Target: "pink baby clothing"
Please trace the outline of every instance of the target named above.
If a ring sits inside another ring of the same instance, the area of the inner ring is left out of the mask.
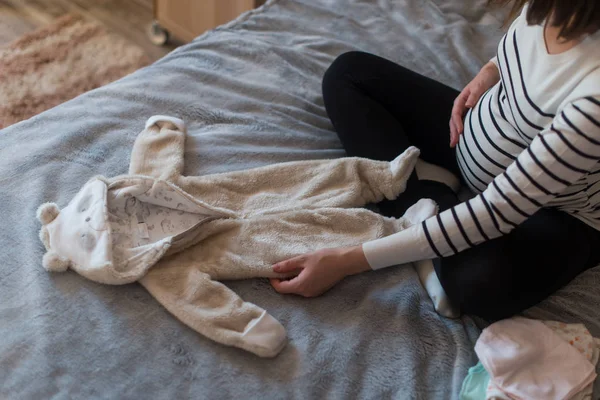
[[[594,338],[584,324],[568,324],[556,321],[542,321],[548,327],[556,334],[580,352],[588,361],[592,362],[595,347]]]
[[[600,339],[594,338],[587,328],[582,324],[570,324],[554,321],[544,321],[543,323],[550,328],[555,333],[577,350],[595,367],[597,365],[600,354]],[[569,400],[592,400],[594,382],[593,381],[584,388],[584,389],[572,396]]]
[[[596,366],[600,357],[600,339],[594,338],[587,328],[582,324],[567,324],[562,322],[552,321],[543,321],[543,323],[566,342],[579,351],[592,365]],[[505,393],[490,379],[487,384],[485,400],[511,400],[511,398]],[[582,390],[571,397],[569,400],[592,400],[594,382],[592,382]]]
[[[540,321],[517,317],[497,322],[484,329],[475,346],[475,350],[481,362],[490,375],[490,380],[500,392],[513,399],[549,399],[564,400],[569,399],[592,383],[596,377],[595,369],[588,358]]]

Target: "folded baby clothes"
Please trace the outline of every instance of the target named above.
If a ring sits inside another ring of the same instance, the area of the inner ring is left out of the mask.
[[[592,400],[593,398],[594,385],[595,381],[590,382],[584,389],[572,396],[569,400]],[[592,358],[591,363],[595,366],[597,365],[600,354],[600,339],[594,338],[594,349]]]
[[[544,324],[550,328],[559,336],[580,352],[594,367],[597,365],[600,354],[600,339],[594,338],[587,328],[582,324],[567,324],[555,321],[544,321]],[[592,400],[594,382],[592,381],[582,390],[570,398],[570,400]]]
[[[494,395],[500,398],[527,399],[569,399],[586,389],[596,378],[595,368],[588,358],[563,338],[565,332],[558,334],[542,322],[518,317],[497,322],[484,329],[475,346],[475,350],[484,368],[489,372],[491,387],[486,395],[489,399]],[[574,344],[583,338],[578,340],[573,339]],[[594,344],[592,340],[592,357]]]
[[[467,375],[464,380],[459,395],[459,400],[514,400],[501,390],[490,378],[489,374],[481,363],[480,361],[475,366],[470,368]]]
[[[582,324],[570,324],[554,321],[543,321],[544,324],[583,355],[592,365],[596,366],[600,357],[600,339],[594,338],[587,328]],[[511,398],[505,393],[491,380],[488,373],[480,362],[477,365],[469,369],[468,374],[463,383],[459,398],[463,400],[507,400]],[[592,400],[594,381],[570,398],[570,400]]]
[[[469,368],[467,376],[463,382],[459,397],[460,400],[482,400],[486,398],[486,393],[490,379],[489,375],[488,373],[480,362],[473,367]]]
[[[542,321],[548,327],[556,334],[580,352],[588,361],[592,362],[595,347],[594,338],[584,324],[568,324],[556,321]]]
[[[596,380],[592,381],[581,393],[581,397],[578,397],[578,395],[574,396],[571,400],[591,400],[595,398],[597,399],[599,398],[594,396],[594,388]],[[594,338],[594,351],[592,357],[591,363],[596,367],[597,367],[600,360],[600,338]],[[596,396],[600,395],[599,393],[596,393]]]

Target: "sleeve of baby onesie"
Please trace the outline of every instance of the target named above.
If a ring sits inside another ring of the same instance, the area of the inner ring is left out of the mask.
[[[285,347],[287,340],[284,327],[264,310],[249,302],[245,302],[236,294],[224,285],[211,279],[209,275],[196,270],[163,268],[157,268],[150,271],[140,282],[166,309],[191,328],[210,339],[225,345],[237,347],[253,353],[261,357],[274,357]]]
[[[181,120],[173,117],[156,115],[148,119],[144,129],[137,137],[132,150],[129,172],[132,175],[142,175],[149,176],[166,180],[172,180],[177,177],[183,172],[186,129],[185,123]]]

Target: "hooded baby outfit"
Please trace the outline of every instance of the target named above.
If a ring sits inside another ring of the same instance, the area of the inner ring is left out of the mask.
[[[400,231],[437,213],[435,202],[422,199],[398,219],[385,217],[361,207],[367,204],[395,198],[403,191],[419,155],[417,148],[409,148],[390,163],[357,158],[292,162],[235,172],[202,176],[183,176],[186,129],[183,121],[173,117],[155,116],[147,121],[145,129],[136,138],[132,152],[129,174],[112,178],[96,177],[88,182],[62,211],[53,203],[44,203],[38,210],[38,217],[42,223],[40,237],[47,250],[43,260],[44,268],[53,271],[64,271],[69,268],[90,280],[106,284],[125,284],[138,281],[168,310],[191,328],[215,341],[247,350],[263,357],[274,357],[286,344],[286,334],[282,325],[260,307],[242,300],[218,280],[284,276],[271,271],[274,263],[321,248],[356,245]]]

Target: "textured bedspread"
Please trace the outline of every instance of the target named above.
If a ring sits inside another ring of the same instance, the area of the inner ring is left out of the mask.
[[[190,135],[186,147],[186,173],[195,175],[242,169],[291,160],[332,158],[344,155],[324,110],[320,89],[320,77],[336,55],[355,49],[373,52],[460,89],[494,53],[501,17],[485,12],[485,0],[406,0],[402,1],[314,0],[270,0],[264,7],[201,37],[141,71],[0,132],[0,328],[0,399],[50,398],[353,398],[394,399],[456,398],[467,368],[477,362],[472,348],[480,330],[473,319],[447,320],[436,315],[412,268],[398,267],[349,278],[322,297],[310,299],[278,295],[264,279],[227,283],[246,300],[265,308],[288,328],[290,343],[278,358],[269,360],[213,343],[177,321],[137,284],[110,287],[92,283],[73,273],[53,275],[41,269],[43,247],[37,237],[39,226],[34,217],[36,207],[44,201],[55,201],[62,207],[93,174],[113,176],[127,171],[131,147],[146,118],[154,114],[174,115],[188,121]],[[587,272],[560,293],[528,313],[535,317],[585,322],[596,336],[600,336],[600,268]]]

